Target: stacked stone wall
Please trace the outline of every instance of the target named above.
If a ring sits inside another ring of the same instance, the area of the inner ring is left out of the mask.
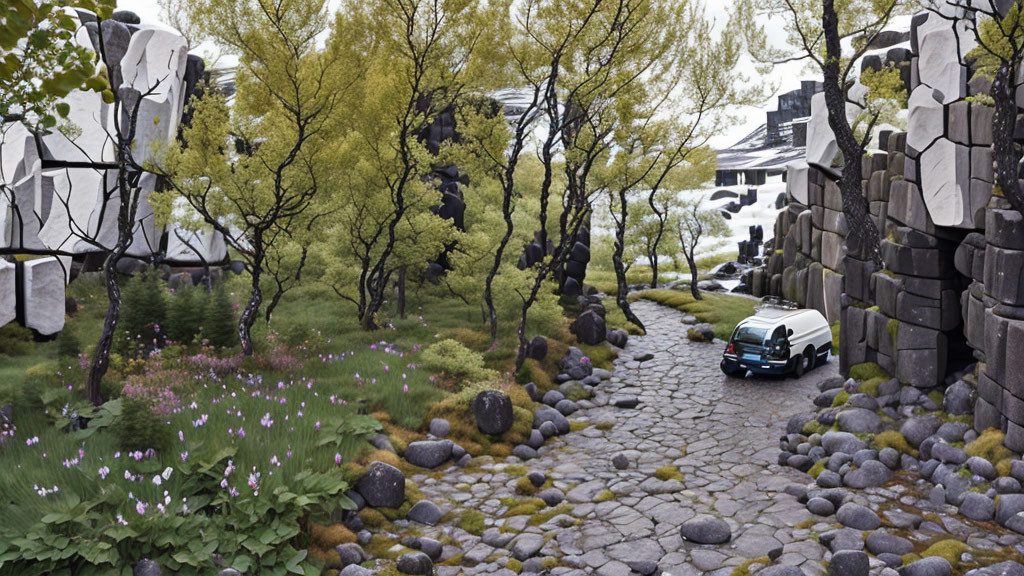
[[[874,361],[905,384],[925,389],[942,386],[961,376],[977,387],[975,429],[997,428],[1006,433],[1006,446],[1024,452],[1024,242],[1024,218],[994,192],[991,151],[993,108],[980,101],[990,88],[984,80],[975,79],[963,56],[971,48],[969,35],[957,34],[953,24],[935,15],[919,14],[913,20],[908,50],[898,54],[901,63],[910,62],[907,132],[881,131],[876,135],[875,148],[863,159],[862,190],[871,215],[881,234],[881,268],[863,255],[845,253],[846,226],[838,186],[834,142],[821,135],[828,132],[820,99],[812,107],[807,160],[789,165],[786,208],[780,212],[775,225],[775,249],[765,268],[767,292],[821,311],[831,323],[840,322],[840,365],[845,374],[854,365]]]

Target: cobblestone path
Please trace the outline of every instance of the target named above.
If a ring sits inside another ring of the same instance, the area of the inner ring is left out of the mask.
[[[595,397],[570,419],[590,421],[591,427],[549,441],[538,458],[524,463],[515,458],[464,470],[453,468],[439,475],[414,477],[426,497],[451,511],[447,523],[421,532],[448,542],[444,555],[461,566],[437,566],[438,574],[509,574],[509,557],[524,559],[523,573],[549,569],[551,574],[587,574],[620,575],[647,573],[655,562],[666,575],[681,576],[701,574],[728,575],[747,560],[771,554],[777,564],[799,566],[805,574],[822,574],[822,549],[807,528],[816,521],[793,497],[781,492],[789,483],[807,483],[807,475],[776,464],[779,437],[789,416],[807,407],[819,381],[836,374],[836,360],[798,379],[727,379],[718,368],[722,344],[691,343],[685,336],[684,315],[674,310],[640,300],[634,309],[648,327],[647,336],[633,337],[615,364],[613,376],[599,385]],[[544,473],[566,500],[549,514],[508,515],[522,468]],[[697,546],[682,540],[679,525],[700,513],[725,518],[734,533],[731,542],[718,546]],[[457,527],[459,518],[471,510],[484,513],[487,529],[479,537]],[[614,407],[615,397],[636,396],[641,402],[635,410]],[[678,467],[682,480],[669,478],[664,469],[659,480],[655,471],[666,466]],[[611,459],[621,453],[630,461],[627,470],[616,470]],[[638,362],[648,352],[654,358]]]

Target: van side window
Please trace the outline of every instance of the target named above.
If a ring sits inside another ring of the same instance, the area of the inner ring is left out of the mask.
[[[774,344],[784,344],[787,338],[787,331],[785,325],[781,325],[775,329],[772,334],[771,341]]]

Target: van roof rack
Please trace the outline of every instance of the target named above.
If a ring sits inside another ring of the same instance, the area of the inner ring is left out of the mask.
[[[762,304],[757,308],[772,308],[790,310],[796,310],[801,308],[797,303],[785,300],[777,296],[766,296],[761,299]]]

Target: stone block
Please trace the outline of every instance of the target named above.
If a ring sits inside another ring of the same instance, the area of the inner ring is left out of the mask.
[[[807,268],[798,268],[796,274],[796,297],[794,301],[800,305],[800,306],[807,307],[808,288],[808,272]]]
[[[787,300],[797,302],[797,269],[792,266],[788,266],[783,270],[781,283],[782,297]]]
[[[804,204],[808,204],[808,173],[809,167],[806,161],[799,160],[786,164],[787,174],[786,186],[788,197]]]
[[[975,405],[974,420],[974,429],[979,432],[992,428],[1001,429],[1001,414],[997,408],[982,398],[978,398]]]
[[[920,160],[922,197],[932,221],[940,226],[974,227],[970,201],[970,148],[945,139],[939,139],[930,147],[922,152]]]
[[[1004,389],[999,383],[991,379],[983,371],[978,378],[977,394],[978,398],[984,399],[997,409],[1002,410]]]
[[[65,320],[65,269],[57,258],[50,257],[31,260],[22,263],[22,286],[24,317],[24,326],[44,335],[52,335],[58,333],[63,328]]]
[[[1007,351],[1006,344],[1011,320],[995,314],[994,309],[986,309],[985,314],[985,336],[986,376],[1000,384],[1005,381]]]
[[[1004,441],[1006,447],[1015,452],[1024,452],[1024,426],[1018,424],[1011,421],[1006,421],[1006,435]]]
[[[918,175],[919,173],[917,159],[909,156],[909,151],[905,159],[903,173],[903,180],[913,183],[919,183]]]
[[[918,28],[918,39],[919,49],[914,51],[918,56],[918,76],[921,84],[936,89],[942,96],[942,104],[950,104],[967,96],[967,67],[961,63],[960,55],[969,52],[974,46],[974,38],[962,23],[952,24],[936,14],[932,14],[926,23]]]
[[[962,297],[966,299],[966,314],[964,318],[965,334],[968,343],[973,349],[985,352],[985,313],[986,309],[981,299],[975,297],[968,290]]]
[[[811,241],[809,257],[812,261],[819,262],[822,260],[822,236],[823,234],[821,230],[817,229],[812,226],[811,229]]]
[[[1020,355],[1024,348],[1024,320],[1011,320],[1008,324],[1008,335],[1005,342],[1007,358],[1014,358],[1014,369],[1007,369],[1003,383],[1003,387],[1011,394],[1020,399],[1024,399],[1024,370],[1020,369]],[[1024,412],[1022,417],[1017,423],[1024,424]]]
[[[935,226],[928,212],[918,186],[904,180],[893,182],[890,194],[888,217],[893,220],[909,227],[931,234],[935,233]]]
[[[926,150],[937,140],[942,138],[945,124],[945,114],[941,94],[927,86],[919,86],[913,90],[908,100],[908,112],[906,145],[911,149],[918,151]]]
[[[842,195],[839,186],[834,180],[827,180],[824,187],[823,200],[822,204],[828,209],[840,212],[843,212]]]
[[[1014,250],[1024,250],[1024,215],[1014,210],[992,209],[986,211],[984,228],[985,232],[985,241],[999,247]]]
[[[896,331],[896,348],[901,351],[906,350],[912,350],[933,349],[945,352],[948,342],[946,335],[940,331],[926,327],[907,323],[898,323]]]
[[[853,298],[862,302],[869,302],[873,301],[872,279],[872,273],[877,269],[872,261],[859,260],[848,256],[844,264],[844,275],[845,291]]]
[[[847,373],[849,367],[865,362],[867,357],[867,346],[866,331],[865,310],[855,306],[847,306],[841,309],[840,332],[840,364],[842,373]]]
[[[897,362],[896,376],[900,381],[919,388],[930,388],[941,384],[944,378],[946,369],[946,354],[934,349],[924,350],[901,350],[898,355]]]
[[[971,148],[971,178],[981,180],[989,183],[993,183],[993,173],[992,152],[990,147],[985,147],[975,146]]]
[[[897,298],[901,290],[901,283],[900,279],[886,272],[873,273],[875,297],[876,304],[883,313],[888,316],[894,318],[896,314]]]
[[[806,210],[798,216],[797,221],[798,240],[797,244],[798,250],[806,255],[811,255],[812,239],[812,215],[810,210]]]
[[[947,126],[946,137],[950,140],[958,144],[967,145],[971,144],[970,121],[970,103],[965,100],[954,102],[946,106],[947,118]]]
[[[17,310],[16,293],[16,265],[0,258],[0,327],[16,319]]]
[[[962,275],[968,277],[972,276],[974,260],[976,253],[980,251],[984,252],[985,245],[986,241],[984,235],[975,232],[967,235],[957,248],[954,254],[954,268]]]
[[[992,130],[995,108],[991,106],[972,104],[970,107],[970,128],[971,144],[975,146],[981,146],[985,147],[990,146],[993,142],[993,134]]]
[[[1009,390],[1003,388],[1003,402],[1001,411],[1003,415],[1009,422],[1013,422],[1019,425],[1024,425],[1024,400],[1018,398]]]
[[[887,239],[881,241],[881,253],[888,269],[900,274],[930,278],[948,277],[952,271],[952,264],[946,254],[937,248],[916,248],[896,243]]]
[[[846,256],[846,249],[844,237],[832,232],[822,232],[821,237],[821,263],[827,268],[834,271],[843,273],[843,262]]]
[[[1014,306],[1024,305],[1024,251],[1003,249],[989,243],[986,248],[985,256],[984,281],[986,294],[992,298],[1002,303]]]
[[[828,115],[824,92],[820,92],[811,97],[811,116],[807,123],[807,163],[812,166],[818,166],[831,167],[839,150],[835,137],[828,122]]]
[[[956,292],[951,290],[943,293],[942,299],[937,300],[918,296],[902,290],[897,297],[895,318],[901,322],[905,322],[938,330],[951,330],[959,325],[961,321],[959,310],[959,300]]]
[[[878,172],[872,173],[868,181],[868,190],[867,197],[870,202],[888,200],[887,196],[883,198],[883,181],[886,177],[886,174],[883,170]]]
[[[823,271],[824,313],[827,320],[830,324],[840,321],[840,302],[844,287],[844,275],[826,269]]]
[[[964,227],[984,228],[985,224],[985,216],[987,205],[993,193],[993,185],[989,182],[972,178],[970,184],[968,202],[966,209]]]
[[[826,316],[824,289],[824,267],[819,263],[815,262],[810,265],[807,270],[807,293],[805,307],[814,309]]]
[[[868,310],[865,315],[867,324],[866,328],[867,342],[869,347],[889,357],[895,357],[897,354],[896,342],[890,330],[890,325],[889,318],[879,312]]]

